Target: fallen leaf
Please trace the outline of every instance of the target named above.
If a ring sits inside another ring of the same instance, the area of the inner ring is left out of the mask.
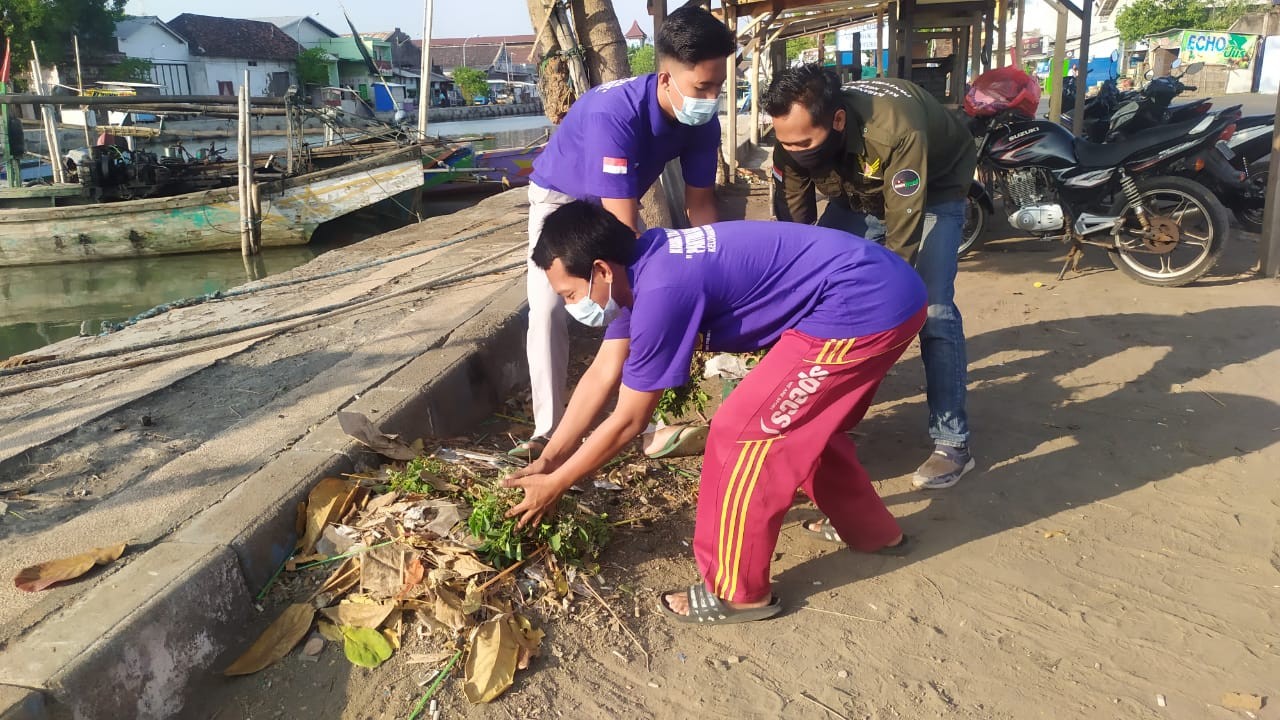
[[[1067,537],[1067,532],[1060,530],[1053,530],[1051,531],[1044,531],[1042,536],[1046,539],[1049,539],[1057,537]]]
[[[1221,705],[1227,709],[1239,711],[1250,711],[1255,712],[1261,710],[1264,706],[1265,702],[1265,698],[1259,695],[1233,692],[1228,692],[1223,695]]]
[[[439,651],[432,653],[426,653],[410,654],[406,664],[429,664],[433,665],[445,662],[453,656],[453,651]]]
[[[520,646],[517,663],[517,669],[527,669],[532,659],[538,654],[542,640],[545,636],[545,632],[533,626],[530,620],[520,615],[513,615],[510,620],[516,633],[516,638]]]
[[[312,637],[304,644],[303,653],[308,656],[316,656],[324,649],[324,637]]]
[[[512,685],[517,664],[520,645],[516,637],[517,632],[510,622],[510,616],[503,615],[494,618],[480,625],[473,634],[465,666],[464,692],[469,701],[474,704],[491,702]]]
[[[478,574],[488,572],[495,572],[494,568],[486,565],[472,555],[468,554],[458,557],[449,564],[450,569],[458,573],[461,577],[465,579]]]
[[[436,598],[433,610],[433,614],[436,621],[455,631],[465,628],[468,624],[465,613],[461,610],[461,603],[455,595],[447,590],[441,588],[436,590]]]
[[[333,642],[343,642],[344,638],[340,628],[335,624],[322,620],[317,622],[317,630],[323,638]]]
[[[289,606],[262,634],[246,651],[222,673],[227,676],[236,676],[252,674],[269,666],[287,655],[307,633],[314,617],[315,611],[311,605],[304,603],[297,603]]]
[[[0,369],[5,369],[14,368],[26,365],[44,362],[55,359],[57,355],[30,355],[26,356],[13,356],[0,363]]]
[[[328,525],[323,529],[322,534],[316,544],[316,551],[323,557],[329,557],[344,554],[359,541],[359,534],[356,529],[343,525]]]
[[[468,581],[468,584],[461,605],[461,609],[464,614],[470,615],[479,610],[482,606],[482,593],[477,585],[475,577]]]
[[[404,586],[396,595],[397,598],[403,598],[408,597],[413,589],[423,581],[425,574],[425,569],[418,554],[414,553],[411,558],[404,571]]]
[[[337,625],[361,628],[378,628],[387,618],[396,607],[395,603],[371,604],[344,601],[337,606],[326,608],[320,611],[323,615]]]
[[[442,503],[435,506],[436,513],[434,518],[425,525],[425,529],[438,537],[448,537],[452,528],[460,522],[462,518],[457,505],[452,503]]]
[[[383,433],[363,414],[352,412],[344,411],[338,413],[338,419],[343,432],[367,447],[391,459],[406,461],[415,459],[419,454],[406,444],[394,437]]]
[[[18,589],[28,592],[36,592],[47,588],[56,583],[74,579],[83,575],[96,565],[106,565],[118,559],[126,549],[126,544],[95,548],[87,552],[72,556],[34,565],[20,570],[13,580]]]
[[[306,514],[306,530],[296,546],[302,555],[314,553],[315,545],[323,531],[324,527],[332,521],[340,506],[350,493],[352,483],[340,478],[330,477],[322,480],[312,489],[308,496]]]
[[[359,581],[361,564],[358,557],[351,557],[342,563],[326,581],[316,593],[331,593],[339,595],[348,591]]]
[[[344,638],[344,652],[349,661],[358,666],[370,668],[376,668],[393,655],[393,648],[386,638],[377,630],[368,628],[356,628],[342,627],[342,631]]]
[[[341,522],[355,509],[368,493],[367,489],[357,484],[353,484],[350,490],[332,517],[331,522]]]
[[[404,586],[405,556],[408,551],[402,546],[394,544],[376,548],[364,554],[360,572],[360,580],[361,590],[379,598],[392,597],[398,594]]]
[[[299,537],[305,536],[307,523],[307,506],[306,502],[300,501],[297,506],[295,522],[295,534]]]
[[[371,500],[367,504],[364,509],[366,513],[372,513],[395,502],[399,497],[398,491],[391,491],[380,495],[377,495]]]

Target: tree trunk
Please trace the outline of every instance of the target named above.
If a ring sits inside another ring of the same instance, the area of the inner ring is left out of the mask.
[[[538,75],[538,87],[544,106],[544,113],[551,122],[558,125],[567,113],[575,97],[572,88],[567,65],[562,57],[555,56],[542,63]],[[559,53],[560,47],[555,36],[548,25],[548,16],[551,8],[545,5],[543,0],[526,0],[532,24],[538,34],[539,40],[535,51],[539,61],[551,53]]]
[[[626,44],[620,24],[609,0],[570,0],[575,28],[579,43],[583,47],[586,64],[592,86],[631,76]]]

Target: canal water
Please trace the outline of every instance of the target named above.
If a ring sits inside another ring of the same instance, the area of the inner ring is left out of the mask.
[[[155,306],[183,298],[224,290],[251,281],[239,252],[214,252],[193,254],[0,269],[0,360],[84,333],[97,334],[103,322],[119,322]],[[408,219],[395,220],[384,214],[358,213],[322,226],[307,246],[263,250],[263,264],[268,275],[280,273],[306,263],[322,253],[405,225]],[[487,136],[473,145],[487,149],[523,146],[537,142],[550,127],[544,116],[520,116],[461,122],[431,124],[429,133],[446,137]],[[482,195],[455,195],[425,202],[424,215],[429,217],[454,212],[474,204]]]

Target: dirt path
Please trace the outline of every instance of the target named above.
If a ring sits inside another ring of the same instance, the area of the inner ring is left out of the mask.
[[[671,626],[653,610],[653,594],[697,579],[687,543],[692,533],[691,506],[671,512],[647,528],[620,531],[605,555],[601,581],[611,588],[612,605],[639,635],[652,659],[650,665],[591,599],[578,599],[567,617],[548,624],[547,653],[493,706],[469,707],[452,679],[441,696],[442,718],[1222,718],[1245,717],[1218,706],[1223,693],[1236,691],[1280,698],[1280,449],[1280,295],[1276,283],[1242,276],[1256,256],[1256,238],[1239,236],[1212,277],[1194,287],[1166,290],[1137,285],[1091,254],[1081,275],[1055,282],[1063,248],[1032,241],[998,241],[963,262],[958,287],[969,338],[971,416],[979,468],[954,489],[927,495],[910,489],[909,474],[928,452],[922,369],[914,348],[895,369],[859,432],[860,453],[893,511],[919,540],[918,552],[905,559],[870,557],[834,549],[802,535],[795,510],[784,528],[775,562],[775,589],[789,608],[779,619],[747,626],[692,628]],[[433,649],[422,643],[375,671],[352,668],[332,646],[313,664],[295,654],[258,675],[229,683],[189,716],[225,720],[276,718],[377,720],[407,717],[431,668],[403,664],[409,653]],[[758,194],[745,208],[749,217],[766,212]],[[1280,718],[1270,705],[1258,717]]]

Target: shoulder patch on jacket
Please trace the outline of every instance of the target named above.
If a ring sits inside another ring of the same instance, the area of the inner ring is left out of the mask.
[[[891,183],[894,192],[903,197],[909,197],[915,194],[920,190],[921,184],[921,177],[917,171],[910,169],[906,169],[898,172],[893,176]]]

